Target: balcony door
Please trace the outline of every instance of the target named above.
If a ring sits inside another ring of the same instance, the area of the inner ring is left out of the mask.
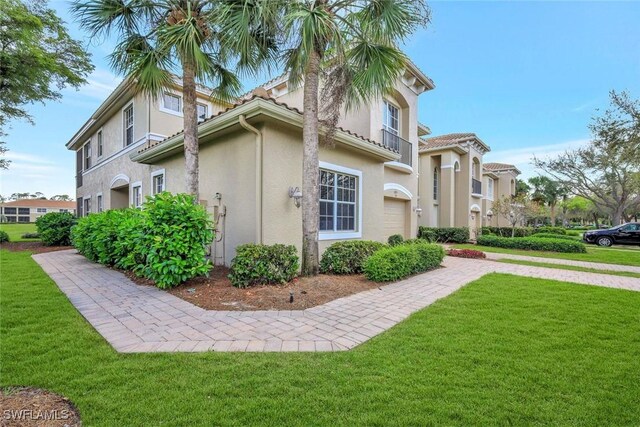
[[[399,109],[394,105],[384,100],[383,113],[383,129],[395,135],[399,135]]]

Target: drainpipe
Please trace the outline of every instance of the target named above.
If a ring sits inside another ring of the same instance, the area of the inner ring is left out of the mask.
[[[256,136],[255,154],[256,160],[256,183],[255,181],[256,189],[256,241],[259,245],[263,243],[263,226],[262,222],[263,206],[263,174],[262,170],[263,166],[263,152],[262,148],[263,144],[263,138],[261,132],[246,121],[245,115],[239,115],[239,124],[245,129],[255,134]]]

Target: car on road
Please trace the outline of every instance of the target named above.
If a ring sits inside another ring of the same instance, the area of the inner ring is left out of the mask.
[[[607,247],[614,245],[640,245],[640,223],[629,223],[602,230],[598,230],[588,231],[583,234],[583,240],[587,243],[596,244],[600,246]]]

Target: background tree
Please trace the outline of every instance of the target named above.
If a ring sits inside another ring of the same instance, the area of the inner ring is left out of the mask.
[[[323,123],[324,141],[330,144],[342,108],[350,109],[361,103],[371,101],[389,92],[406,66],[407,58],[398,46],[413,31],[429,22],[431,13],[422,0],[372,0],[364,2],[357,0],[293,0],[286,3],[284,14],[285,68],[289,75],[289,83],[291,87],[303,86],[304,107],[303,112],[303,160],[302,215],[303,240],[302,251],[302,274],[307,275],[317,274],[319,263],[318,241],[319,221],[319,164],[318,155],[321,118]],[[322,98],[322,111],[319,110],[319,98]]]
[[[494,214],[505,219],[512,228],[512,237],[515,236],[515,227],[525,225],[529,219],[539,215],[538,211],[539,209],[538,205],[523,194],[515,196],[505,196],[494,201],[492,207]]]
[[[262,5],[268,2],[257,0],[159,0],[155,1],[125,0],[80,0],[73,3],[72,10],[82,28],[88,30],[92,37],[113,36],[119,41],[109,59],[114,70],[132,80],[135,88],[153,98],[157,97],[174,84],[173,73],[179,73],[182,81],[185,170],[186,190],[198,200],[199,186],[199,149],[197,131],[196,87],[198,83],[215,86],[210,95],[216,100],[229,101],[235,98],[241,86],[237,75],[231,70],[234,60],[239,72],[256,71],[262,63],[273,56],[275,43],[266,28]],[[242,40],[245,44],[238,50],[239,40],[232,39],[225,29],[230,23],[239,21],[244,24]]]
[[[593,218],[598,226],[598,213],[594,204],[589,200],[581,196],[573,196],[564,201],[563,202],[563,208],[566,209],[568,217],[572,219],[579,219],[581,223],[590,219]]]
[[[9,120],[18,119],[33,120],[24,107],[32,103],[61,99],[61,90],[66,87],[79,87],[86,82],[86,77],[93,69],[89,55],[81,45],[70,37],[62,20],[56,16],[55,12],[47,7],[47,2],[43,0],[26,1],[14,0],[1,0],[0,5],[0,139],[6,134],[5,129]],[[5,168],[9,165],[7,159],[0,159],[0,168]],[[0,154],[4,154],[3,142],[0,142]]]
[[[556,223],[556,207],[560,200],[567,195],[566,187],[560,182],[552,180],[545,176],[537,176],[529,179],[528,181],[533,188],[531,195],[532,201],[549,206],[551,224],[553,227]]]
[[[571,189],[573,193],[581,196],[593,202],[597,209],[611,217],[614,225],[620,224],[626,211],[636,209],[640,204],[640,185],[638,156],[633,154],[638,148],[637,136],[634,130],[639,126],[640,116],[628,115],[624,121],[620,117],[620,97],[612,91],[611,97],[612,107],[604,115],[594,118],[590,126],[592,141],[586,146],[573,150],[569,150],[555,158],[543,160],[534,157],[534,164],[554,179]],[[629,101],[626,93],[623,99],[637,106],[637,101]]]
[[[515,191],[516,195],[527,195],[531,192],[531,188],[524,180],[516,179],[516,187]]]
[[[61,201],[70,201],[74,200],[68,195],[64,194],[60,195],[55,195],[50,198],[50,200]]]

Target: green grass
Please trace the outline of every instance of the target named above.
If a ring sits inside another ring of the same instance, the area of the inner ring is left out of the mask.
[[[23,239],[22,235],[26,233],[33,233],[37,232],[35,223],[0,223],[0,230],[6,231],[9,236],[10,241],[35,241],[39,239]]]
[[[490,274],[422,311],[358,348],[348,352],[309,354],[302,353],[116,354],[78,313],[27,253],[12,253],[0,252],[2,272],[0,282],[1,384],[43,387],[68,396],[78,407],[86,426],[147,425],[452,425],[640,425],[640,293],[504,275]]]
[[[464,249],[462,248],[480,250],[486,252],[503,253],[508,254],[548,258],[562,259],[591,262],[635,266],[640,266],[640,251],[626,250],[620,250],[591,246],[587,246],[587,253],[563,253],[540,251],[519,250],[493,247],[484,246],[472,244],[454,244],[453,248]]]
[[[522,260],[510,259],[506,259],[495,260],[498,262],[522,265],[534,266],[558,269],[578,271],[596,273],[614,275],[618,276],[640,278],[640,273],[628,272],[624,271],[606,270],[595,269],[563,264],[559,264],[540,262],[526,261]]]

